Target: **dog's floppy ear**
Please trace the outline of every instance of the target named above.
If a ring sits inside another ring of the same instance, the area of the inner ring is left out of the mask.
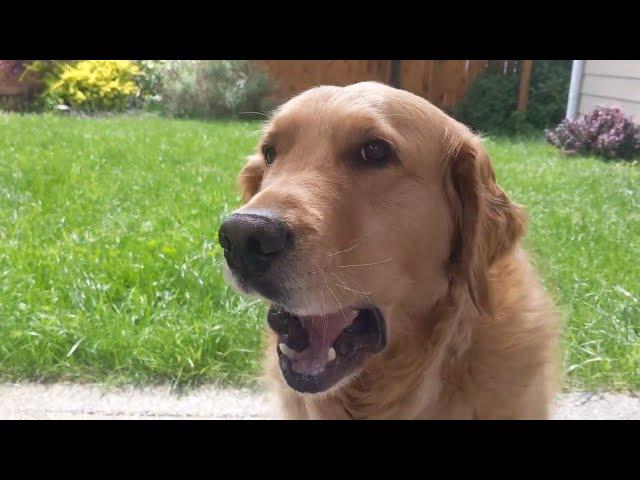
[[[264,161],[261,155],[257,154],[253,154],[248,157],[246,162],[239,175],[238,180],[238,186],[244,203],[248,202],[257,192],[260,188],[263,175]]]
[[[451,208],[453,224],[452,246],[449,259],[451,287],[467,287],[473,302],[480,313],[489,313],[491,308],[487,282],[487,271],[494,261],[512,250],[525,231],[525,217],[521,207],[511,202],[503,190],[496,184],[494,172],[487,153],[480,139],[465,128],[449,132],[445,149],[445,187]]]

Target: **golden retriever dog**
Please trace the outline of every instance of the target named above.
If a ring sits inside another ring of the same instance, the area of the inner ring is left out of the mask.
[[[371,81],[343,87],[323,86],[306,91],[279,107],[267,123],[255,153],[249,157],[238,178],[245,204],[222,222],[218,236],[225,255],[225,278],[242,293],[259,295],[269,303],[265,375],[279,402],[284,419],[546,419],[558,381],[558,317],[520,243],[526,227],[523,209],[511,201],[497,183],[483,142],[469,130],[421,97]]]

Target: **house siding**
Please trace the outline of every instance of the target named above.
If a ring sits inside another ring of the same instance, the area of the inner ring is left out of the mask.
[[[597,106],[613,106],[621,108],[625,113],[633,117],[636,121],[640,122],[640,60],[586,60],[580,92],[579,114],[587,113]]]

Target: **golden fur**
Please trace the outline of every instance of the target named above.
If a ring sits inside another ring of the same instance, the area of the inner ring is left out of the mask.
[[[305,92],[283,105],[266,125],[262,143],[276,144],[278,159],[267,168],[259,149],[247,161],[239,179],[246,208],[274,208],[300,238],[297,263],[289,281],[299,293],[291,307],[298,312],[336,311],[365,297],[384,312],[389,345],[380,354],[371,356],[359,370],[323,394],[301,394],[286,386],[277,363],[274,334],[268,329],[265,378],[279,400],[283,417],[298,419],[545,419],[558,382],[558,317],[520,243],[525,230],[525,216],[496,183],[492,166],[480,139],[463,126],[420,97],[378,83],[366,82],[344,87],[320,87]],[[400,165],[379,169],[356,167],[345,160],[344,152],[358,139],[373,136],[389,141],[397,149]]]

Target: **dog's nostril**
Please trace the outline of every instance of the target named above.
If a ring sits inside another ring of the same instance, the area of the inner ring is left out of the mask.
[[[261,243],[258,239],[254,237],[250,237],[247,241],[247,249],[248,253],[257,256],[264,256],[268,255],[268,252],[263,251]]]
[[[260,232],[260,234],[249,237],[247,243],[247,248],[250,253],[261,256],[269,256],[277,253],[283,250],[286,244],[286,238],[283,236],[278,234],[274,234],[270,232]]]

